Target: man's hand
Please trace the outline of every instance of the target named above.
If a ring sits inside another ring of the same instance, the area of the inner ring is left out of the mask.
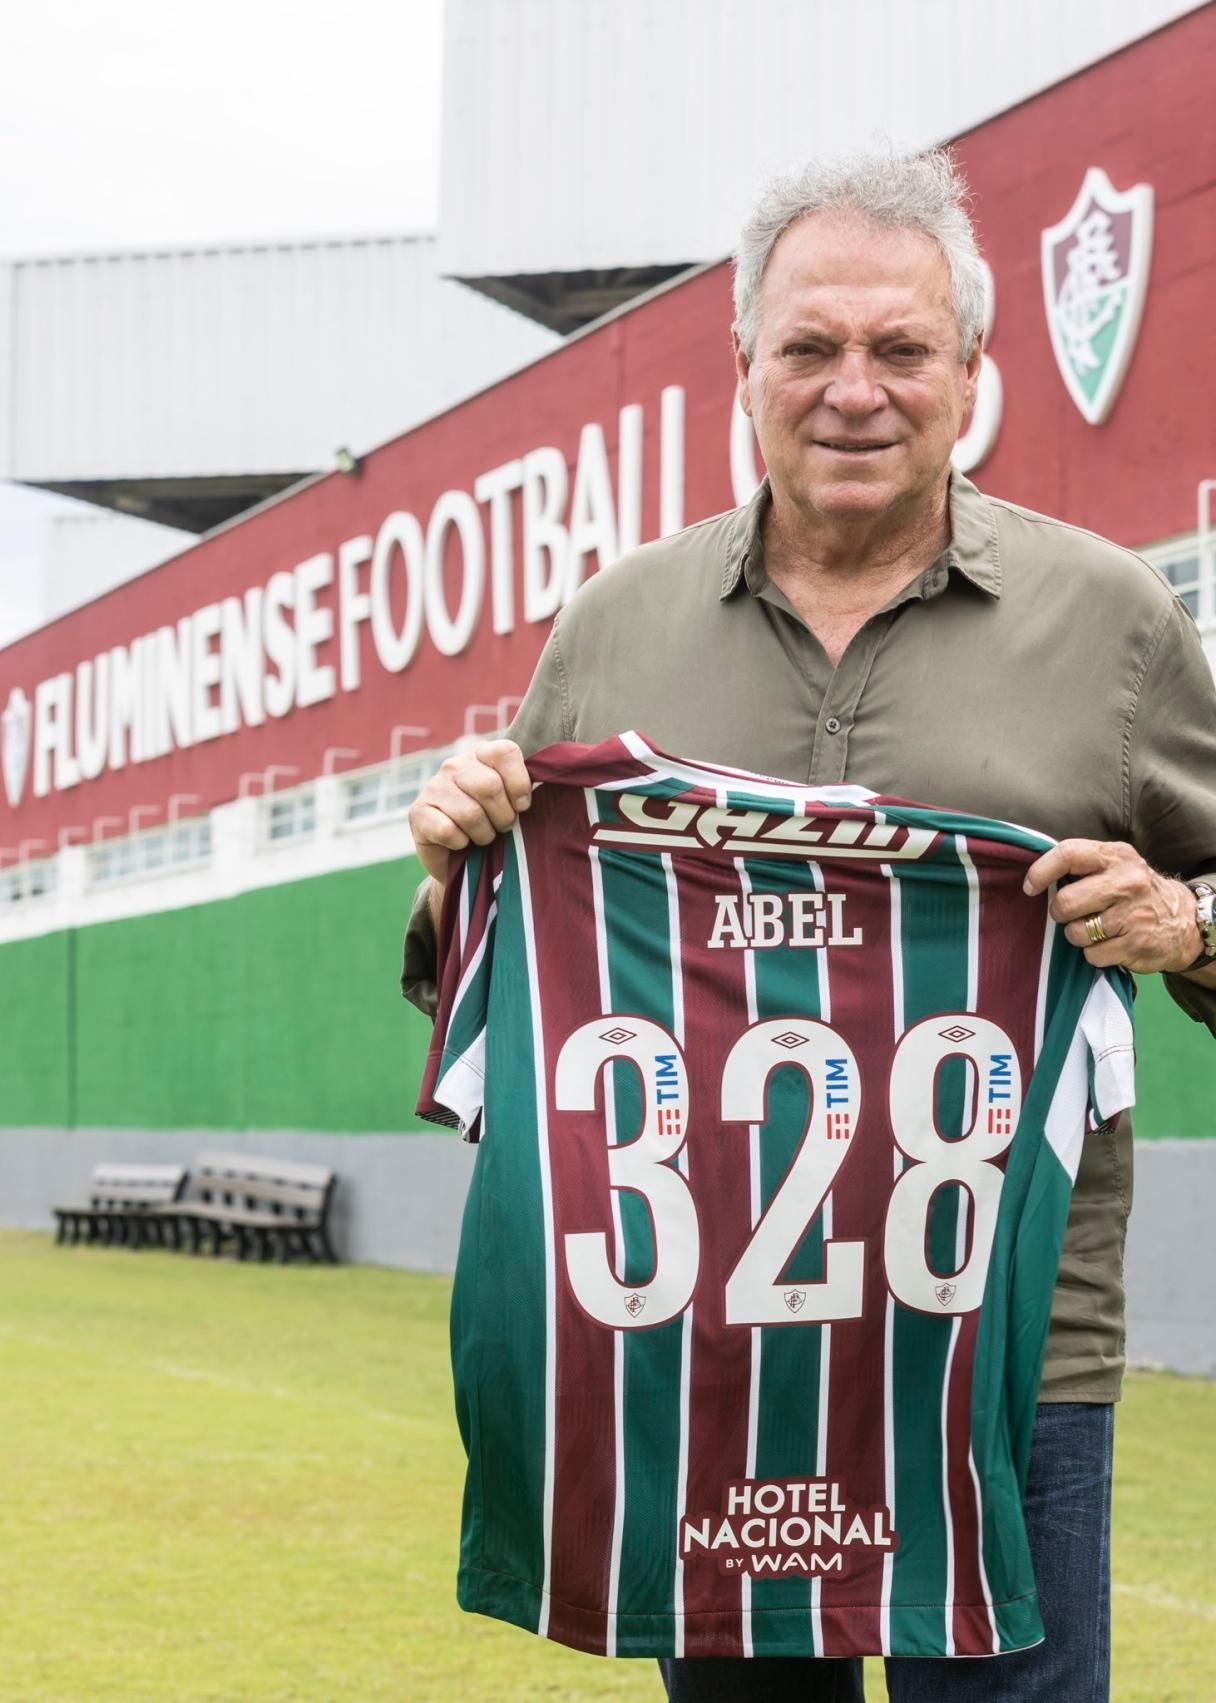
[[[1121,965],[1137,973],[1185,972],[1203,950],[1194,895],[1185,883],[1157,874],[1130,844],[1066,838],[1041,857],[1029,869],[1024,884],[1026,893],[1038,894],[1067,875],[1076,878],[1059,887],[1050,909],[1052,917],[1065,926],[1066,939],[1083,950],[1087,961],[1098,967]],[[1094,941],[1084,919],[1097,917],[1106,938]]]
[[[519,745],[506,739],[480,744],[472,751],[448,758],[411,806],[408,817],[419,859],[435,883],[431,897],[432,915],[438,919],[451,854],[471,844],[488,845],[498,833],[509,831],[531,800],[531,784]]]

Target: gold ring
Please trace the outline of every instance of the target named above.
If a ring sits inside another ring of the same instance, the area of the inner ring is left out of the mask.
[[[1108,936],[1102,922],[1101,914],[1094,914],[1084,919],[1085,930],[1091,945],[1096,945],[1107,940]]]

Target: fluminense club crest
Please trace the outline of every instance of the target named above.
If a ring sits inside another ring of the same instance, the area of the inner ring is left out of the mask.
[[[1089,424],[1100,425],[1111,411],[1130,362],[1143,311],[1151,257],[1154,190],[1144,183],[1122,192],[1116,190],[1101,167],[1089,167],[1075,201],[1064,219],[1041,233],[1041,263],[1047,322],[1058,367],[1073,401]]]
[[[31,711],[29,701],[21,687],[14,687],[10,693],[6,708],[0,716],[0,752],[5,790],[10,807],[16,809],[22,797],[29,759]]]

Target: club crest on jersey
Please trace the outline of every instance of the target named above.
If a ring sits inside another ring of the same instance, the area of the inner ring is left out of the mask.
[[[956,1293],[956,1285],[948,1282],[943,1282],[936,1287],[934,1293],[942,1306],[947,1307],[953,1299]]]
[[[793,1315],[801,1311],[806,1299],[806,1291],[799,1289],[789,1289],[784,1292],[784,1301],[787,1308]]]
[[[1119,193],[1101,168],[1090,167],[1073,204],[1062,221],[1041,232],[1041,269],[1047,320],[1053,352],[1068,393],[1087,422],[1098,426],[1108,417],[1129,366],[1142,315],[1150,266],[1154,190],[1145,183]]]
[[[756,808],[739,808],[624,793],[617,795],[618,820],[592,823],[592,837],[596,842],[628,845],[659,850],[707,847],[728,849],[732,854],[845,859],[879,859],[891,863],[924,857],[939,837],[937,830],[878,821],[871,815],[841,816],[788,815]]]
[[[646,1304],[646,1298],[639,1293],[633,1292],[624,1298],[624,1305],[630,1316],[636,1319],[643,1310]]]

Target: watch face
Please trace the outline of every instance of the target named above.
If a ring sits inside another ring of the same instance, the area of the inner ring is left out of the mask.
[[[1193,889],[1196,893],[1198,904],[1198,920],[1201,937],[1204,943],[1205,953],[1208,957],[1216,958],[1216,890],[1207,884],[1197,883]]]

